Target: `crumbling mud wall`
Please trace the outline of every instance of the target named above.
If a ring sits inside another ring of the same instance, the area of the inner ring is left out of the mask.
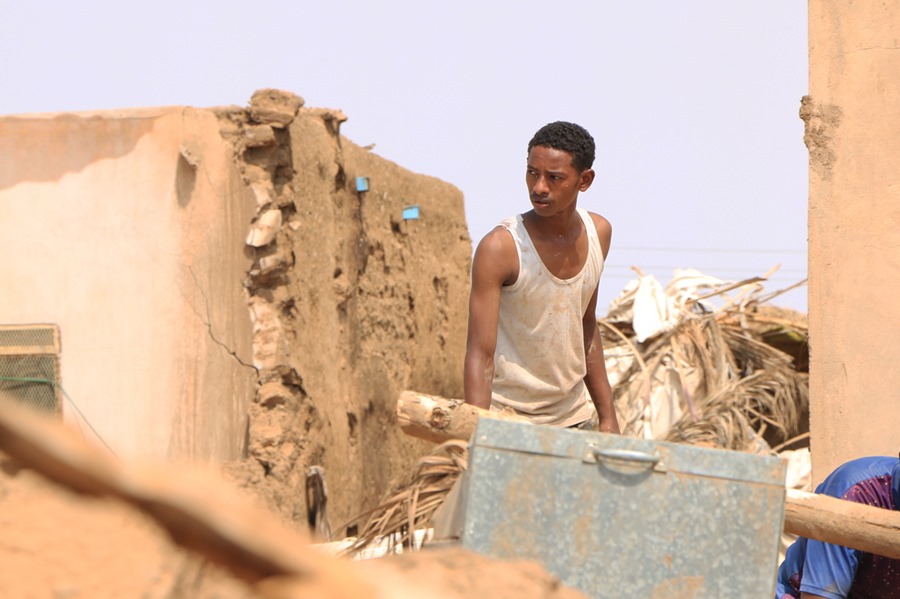
[[[181,107],[56,115],[0,117],[0,256],[0,277],[9,283],[0,297],[0,324],[54,323],[60,326],[63,349],[61,359],[66,418],[122,456],[149,456],[226,462],[238,483],[253,489],[288,520],[307,520],[306,473],[312,465],[324,469],[328,491],[328,514],[335,526],[374,504],[394,476],[405,472],[426,448],[404,437],[395,424],[395,401],[404,389],[460,397],[471,243],[466,230],[461,192],[445,182],[410,172],[340,137],[341,111],[301,108],[303,100],[292,93],[261,89],[246,107],[199,109]],[[404,218],[404,208],[417,206],[415,218]],[[357,176],[367,179],[367,190],[357,189]]]
[[[402,435],[395,423],[395,405],[400,392],[410,388],[450,396],[461,396],[468,278],[471,244],[466,230],[461,192],[445,182],[409,172],[340,136],[340,125],[346,118],[340,111],[303,108],[299,96],[273,90],[260,90],[247,108],[218,109],[223,135],[234,147],[241,173],[256,197],[257,213],[246,242],[253,264],[245,278],[254,330],[253,363],[259,370],[259,389],[249,412],[248,459],[228,469],[242,484],[255,490],[286,518],[299,522],[307,520],[306,474],[311,466],[323,467],[329,491],[327,513],[335,528],[374,504],[395,476],[406,472],[427,447]],[[404,218],[404,208],[417,206],[418,218]],[[365,178],[368,189],[358,189],[357,178]],[[346,530],[333,531],[340,538]]]
[[[241,456],[247,412],[257,379],[252,362],[250,320],[241,281],[251,264],[241,243],[254,212],[254,202],[234,163],[232,147],[219,136],[219,120],[208,109],[168,108],[52,115],[25,115],[0,118],[0,278],[0,324],[52,323],[59,326],[62,340],[61,383],[64,390],[63,415],[93,440],[106,444],[118,455],[220,461]]]
[[[900,140],[900,77],[900,4],[871,0],[849,3],[836,0],[809,0],[809,27],[810,91],[801,108],[810,160],[809,235],[810,418],[813,477],[816,483],[841,462],[864,455],[895,455],[898,449],[896,430],[900,371],[896,367],[900,353],[896,300],[900,287],[900,229],[898,225]]]

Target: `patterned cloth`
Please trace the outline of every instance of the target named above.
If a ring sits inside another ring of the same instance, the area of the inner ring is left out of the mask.
[[[800,597],[801,591],[830,599],[900,599],[900,560],[891,559],[840,546],[801,537],[788,549],[776,582],[776,599],[791,599]],[[832,472],[815,492],[889,510],[900,510],[900,459],[888,457],[865,457],[845,463]]]

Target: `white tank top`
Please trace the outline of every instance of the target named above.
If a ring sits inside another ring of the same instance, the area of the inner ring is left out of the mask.
[[[594,223],[586,210],[578,209],[588,237],[588,257],[580,272],[573,277],[565,280],[556,277],[545,267],[526,229],[521,215],[506,219],[500,223],[513,237],[518,255],[519,271],[516,282],[501,289],[497,343],[495,350],[491,408],[495,410],[508,407],[535,423],[566,427],[592,418],[594,411],[584,381],[586,362],[582,319],[603,270],[604,258]]]

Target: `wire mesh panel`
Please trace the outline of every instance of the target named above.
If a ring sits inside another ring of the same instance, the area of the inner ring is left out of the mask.
[[[53,325],[0,325],[0,393],[36,410],[47,413],[59,414],[61,410],[59,371],[60,338],[58,326]]]

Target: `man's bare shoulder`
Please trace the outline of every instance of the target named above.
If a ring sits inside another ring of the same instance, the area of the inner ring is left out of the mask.
[[[596,229],[604,257],[608,255],[611,243],[612,230],[611,223],[604,217],[595,213],[589,212],[588,214],[590,215]]]
[[[511,233],[503,225],[497,225],[482,238],[478,245],[478,251],[485,250],[485,253],[495,254],[497,252],[506,252],[510,251],[515,252],[515,244]]]
[[[592,212],[588,212],[593,222],[599,233],[603,231],[607,231],[611,232],[611,224],[606,218],[601,215]]]
[[[510,232],[504,226],[497,226],[485,235],[479,243],[475,252],[473,270],[490,271],[493,275],[497,276],[508,285],[510,278],[514,280],[518,273],[518,257],[514,240]]]

